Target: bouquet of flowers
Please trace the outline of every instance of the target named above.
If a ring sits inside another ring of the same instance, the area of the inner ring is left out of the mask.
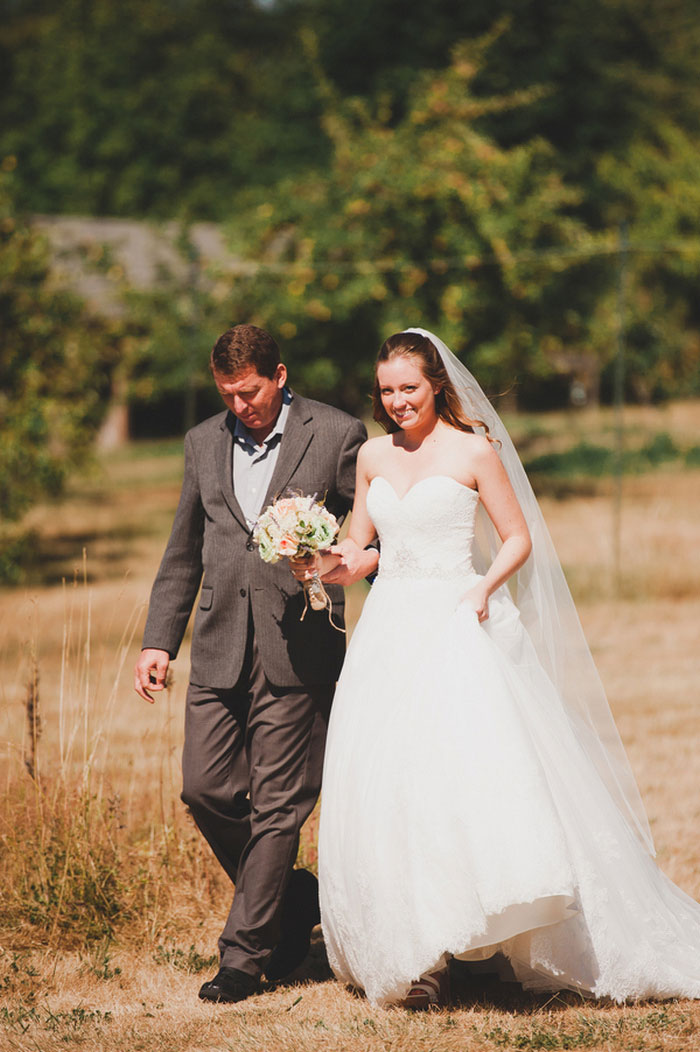
[[[253,541],[258,545],[261,558],[267,563],[275,563],[284,557],[295,559],[304,557],[329,548],[338,534],[339,524],[335,518],[315,496],[289,495],[277,499],[261,513],[253,529]],[[305,601],[302,621],[310,604],[313,610],[328,609],[330,619],[331,601],[316,571],[309,580],[303,582]]]

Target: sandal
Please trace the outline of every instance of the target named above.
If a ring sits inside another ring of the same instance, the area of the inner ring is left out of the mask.
[[[411,1010],[424,1010],[432,1008],[439,1008],[445,1006],[449,1003],[449,979],[448,968],[421,975],[420,979],[412,982],[411,986],[406,996],[401,1003],[402,1007]]]

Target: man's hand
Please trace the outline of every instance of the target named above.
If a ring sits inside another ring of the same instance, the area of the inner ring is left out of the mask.
[[[379,556],[376,549],[361,549],[352,541],[345,539],[332,549],[334,554],[340,556],[340,561],[337,565],[322,576],[322,583],[339,584],[347,587],[374,572],[377,568]]]
[[[288,561],[291,572],[298,581],[302,582],[309,579],[319,567],[319,558],[318,554],[308,554],[310,555],[290,557]]]
[[[290,558],[289,563],[291,571],[297,580],[302,583],[312,579],[315,574],[326,581],[326,575],[339,564],[339,558],[336,554],[336,547],[331,550],[324,552],[319,552],[306,556]]]
[[[134,671],[134,689],[142,698],[153,705],[154,699],[149,691],[160,691],[164,689],[171,655],[166,651],[153,648],[147,648],[142,651]]]

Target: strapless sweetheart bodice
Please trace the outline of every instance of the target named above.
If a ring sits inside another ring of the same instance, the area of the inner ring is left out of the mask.
[[[370,485],[367,501],[368,512],[378,532],[381,547],[379,577],[383,580],[395,578],[452,579],[473,572],[472,555],[476,513],[479,501],[478,493],[446,475],[433,475],[418,481],[400,498],[391,484],[382,476],[375,476]]]

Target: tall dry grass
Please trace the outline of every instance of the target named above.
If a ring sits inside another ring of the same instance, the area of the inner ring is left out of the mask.
[[[6,738],[5,786],[0,815],[0,882],[4,890],[0,903],[0,928],[5,946],[21,949],[39,946],[83,949],[97,942],[121,937],[152,942],[177,925],[181,914],[191,923],[197,903],[221,893],[220,881],[177,798],[176,755],[179,747],[170,691],[166,695],[152,731],[136,732],[128,708],[137,709],[126,691],[142,604],[130,609],[119,592],[104,606],[89,586],[85,561],[78,577],[61,589],[61,617],[51,616],[42,648],[39,611],[32,601],[30,619],[32,630],[24,663],[26,684],[5,707],[6,722],[13,718],[15,737]]]
[[[0,593],[0,756],[3,786],[0,827],[0,1048],[15,1049],[252,1049],[439,1049],[562,1048],[680,1050],[700,1048],[700,1013],[693,1004],[603,1007],[570,996],[536,999],[474,976],[457,978],[458,1003],[452,1010],[416,1019],[397,1009],[375,1010],[330,979],[319,934],[301,986],[282,986],[233,1009],[200,1005],[195,991],[213,965],[216,939],[231,891],[179,801],[182,719],[187,667],[187,644],[175,667],[174,682],[152,708],[133,695],[130,683],[148,591],[178,493],[179,453],[176,448],[153,446],[106,461],[102,475],[77,485],[61,505],[36,509],[30,522],[38,537],[38,560],[29,586]],[[543,500],[547,520],[579,601],[580,612],[647,803],[663,869],[690,894],[700,898],[700,799],[695,759],[700,743],[697,641],[700,624],[700,473],[672,463],[659,472],[627,478],[623,485],[621,590],[615,581],[612,488],[610,480],[574,480],[564,489],[545,489]],[[642,411],[632,422],[633,438],[641,443],[661,427],[686,445],[700,439],[700,410],[685,405],[658,419]],[[548,430],[554,449],[579,441],[586,416],[526,421],[534,451],[545,450]],[[299,851],[304,864],[315,865],[315,816],[311,817]],[[350,594],[351,618],[357,617],[364,593],[361,585]],[[590,414],[588,426],[606,434],[609,417]]]

